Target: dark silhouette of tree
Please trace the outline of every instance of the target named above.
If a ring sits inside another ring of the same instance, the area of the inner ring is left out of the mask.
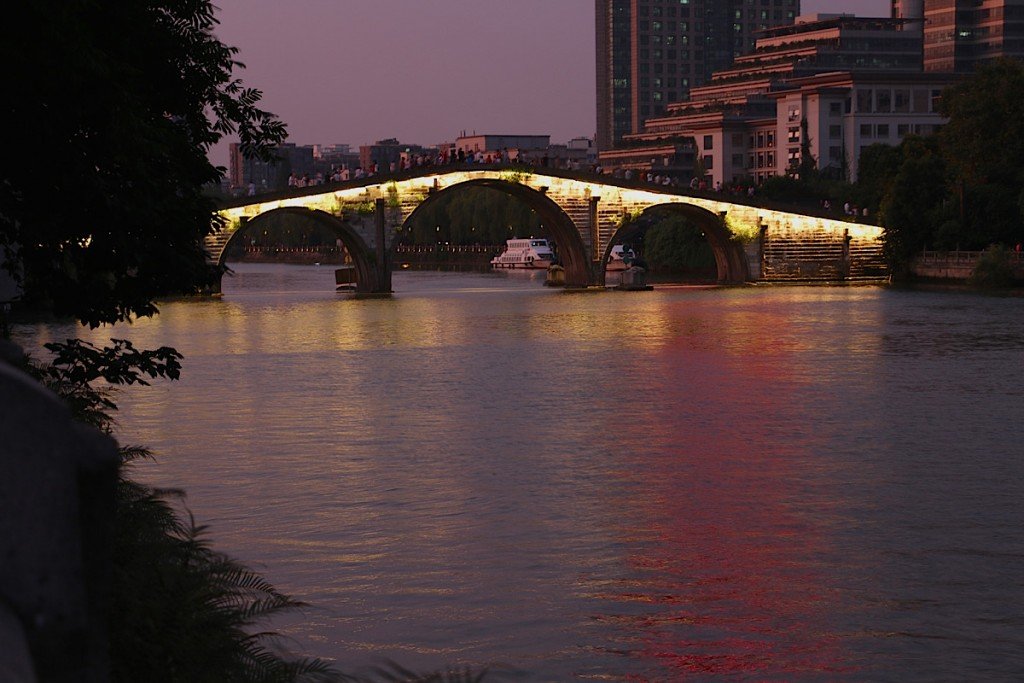
[[[955,177],[954,190],[961,204],[960,212],[964,242],[980,248],[992,243],[1012,244],[1024,238],[1023,188],[1024,184],[1024,64],[1015,59],[1001,59],[982,66],[969,78],[944,90],[940,104],[940,112],[949,119],[940,133],[944,156]]]
[[[22,282],[27,300],[93,326],[156,313],[153,298],[167,293],[191,291],[208,276],[201,240],[218,227],[212,216],[213,204],[203,187],[220,182],[223,172],[207,160],[208,149],[225,135],[238,132],[244,153],[263,158],[286,136],[283,124],[259,107],[261,92],[244,86],[234,75],[236,50],[219,42],[212,32],[216,22],[210,0],[146,0],[124,3],[69,0],[58,3],[22,3],[18,20],[5,22],[0,48],[7,66],[2,119],[8,138],[0,201],[0,251],[4,267]]]
[[[955,224],[949,225],[954,211],[948,181],[948,172],[935,137],[923,138],[917,136],[905,138],[899,149],[899,162],[882,198],[880,211],[884,234],[886,256],[890,266],[897,272],[903,268],[913,254],[928,245],[939,248],[948,247],[951,239],[955,246]],[[938,234],[944,235],[941,243],[937,243]]]
[[[540,236],[542,232],[538,216],[522,201],[497,190],[475,187],[469,187],[450,192],[425,206],[406,227],[403,241],[410,244],[433,244],[439,241],[462,245],[503,245],[508,238],[519,237]]]

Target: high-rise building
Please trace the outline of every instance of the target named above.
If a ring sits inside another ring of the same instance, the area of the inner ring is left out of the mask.
[[[923,16],[923,0],[892,0],[892,17],[898,19],[921,19]]]
[[[793,23],[800,10],[800,0],[596,0],[597,90],[597,143],[599,149],[608,149],[627,135],[641,130],[646,119],[663,115],[669,102],[685,99],[691,89],[707,82],[714,71],[728,67],[734,58],[753,49],[756,31]]]
[[[893,0],[893,17],[924,20],[924,71],[971,72],[979,63],[1001,57],[1024,58],[1024,0]]]
[[[716,72],[707,84],[692,89],[687,101],[670,104],[663,116],[649,119],[640,133],[626,135],[620,148],[600,152],[600,165],[611,172],[630,170],[688,182],[693,176],[715,187],[732,183],[760,182],[772,176],[798,173],[802,163],[810,161],[821,173],[856,180],[862,149],[873,144],[897,144],[906,135],[933,133],[943,122],[936,106],[942,88],[956,80],[955,74],[922,74],[920,20],[891,18],[864,18],[835,14],[799,17],[793,26],[782,26],[760,32],[754,52],[737,58],[729,68]]]

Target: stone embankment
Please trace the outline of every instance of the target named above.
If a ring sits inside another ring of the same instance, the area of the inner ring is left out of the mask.
[[[950,252],[924,251],[912,260],[910,267],[911,274],[918,278],[940,280],[957,280],[966,281],[971,275],[985,251],[954,251]],[[1024,283],[1024,259],[1021,252],[1014,252],[1009,255],[1013,271],[1013,279],[1019,283]]]

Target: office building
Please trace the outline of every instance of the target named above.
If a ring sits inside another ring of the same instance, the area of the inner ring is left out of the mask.
[[[597,92],[597,143],[599,151],[609,149],[626,135],[639,132],[647,119],[663,115],[668,103],[686,98],[691,89],[707,82],[715,71],[728,67],[735,57],[753,50],[756,31],[793,23],[800,10],[799,0],[596,0]]]
[[[774,175],[794,174],[807,153],[820,171],[855,181],[861,150],[872,143],[897,144],[905,135],[933,133],[942,122],[936,106],[941,89],[952,82],[952,74],[922,74],[920,21],[884,18],[859,18],[847,15],[813,15],[799,18],[796,25],[762,31],[753,54],[738,58],[731,67],[715,73],[710,82],[691,91],[689,100],[671,104],[663,116],[649,119],[640,133],[626,135],[620,148],[600,153],[600,164],[607,169],[629,168],[687,180],[694,174],[713,186],[738,182],[759,182]]]
[[[230,143],[229,148],[229,185],[232,190],[246,188],[251,184],[260,192],[287,187],[287,180],[290,174],[303,175],[315,175],[314,146],[299,146],[293,143],[283,143],[274,150],[274,157],[270,162],[242,156],[240,143]]]
[[[924,70],[940,72],[971,72],[980,63],[1002,57],[1024,58],[1024,0],[893,0],[893,17],[924,20]]]

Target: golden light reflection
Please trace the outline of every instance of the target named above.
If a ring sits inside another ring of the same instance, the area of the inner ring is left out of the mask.
[[[302,207],[338,215],[358,210],[365,212],[368,205],[378,198],[397,200],[388,219],[391,230],[399,228],[418,205],[432,192],[475,180],[500,180],[520,183],[545,194],[572,216],[571,206],[590,197],[599,197],[598,234],[604,244],[617,227],[612,217],[638,214],[653,206],[678,203],[697,206],[715,215],[724,216],[728,228],[742,241],[755,240],[762,226],[795,234],[823,233],[838,238],[845,235],[859,242],[880,244],[882,231],[879,226],[767,209],[701,197],[684,196],[668,190],[628,188],[599,182],[535,173],[517,173],[511,181],[508,170],[482,169],[437,172],[402,180],[367,181],[364,186],[321,192],[311,189],[304,195],[268,201],[256,201],[247,205],[223,209],[219,212],[227,221],[225,230],[220,237],[229,236],[240,227],[242,218],[250,219],[272,210],[288,207]],[[592,233],[591,226],[579,223],[583,218],[573,216],[585,240]],[[208,247],[212,250],[221,248],[216,238],[208,238]]]

